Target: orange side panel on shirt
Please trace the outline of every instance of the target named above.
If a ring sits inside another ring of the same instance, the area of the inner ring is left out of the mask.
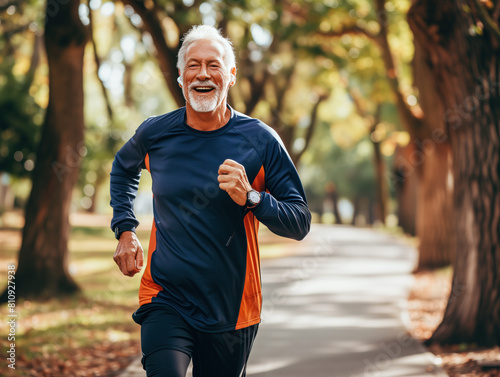
[[[156,225],[153,219],[152,231],[151,231],[149,247],[148,248],[148,258],[147,262],[146,269],[141,279],[141,282],[139,290],[139,303],[141,306],[148,303],[151,303],[153,297],[156,297],[163,288],[154,282],[151,275],[151,265],[152,255],[156,250]],[[148,171],[150,171],[150,167],[149,154],[146,154],[145,160],[145,164]]]
[[[238,320],[236,326],[236,330],[256,324],[260,322],[260,315],[262,304],[260,269],[260,258],[258,244],[258,234],[259,223],[251,211],[244,217],[244,222],[247,238],[247,257],[245,281],[243,293]],[[253,188],[260,192],[265,191],[265,173],[262,166],[260,170],[252,184]]]
[[[145,163],[146,169],[150,172],[151,172],[150,170],[150,166],[149,155],[148,152],[145,157]]]
[[[141,279],[141,282],[139,290],[139,303],[141,306],[148,303],[151,303],[153,297],[156,297],[163,288],[154,282],[151,275],[151,265],[152,255],[156,250],[156,226],[154,220],[153,223],[148,251],[148,258],[147,262],[146,269]]]

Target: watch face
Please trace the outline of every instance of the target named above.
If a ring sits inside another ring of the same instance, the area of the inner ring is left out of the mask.
[[[249,194],[249,198],[248,198],[252,205],[258,204],[260,201],[260,194],[256,191],[251,191]]]

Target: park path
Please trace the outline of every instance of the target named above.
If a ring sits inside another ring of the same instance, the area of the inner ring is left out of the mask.
[[[325,226],[315,225],[306,239],[299,244],[291,245],[289,255],[285,257],[262,260],[263,304],[262,320],[248,365],[247,376],[258,377],[392,377],[448,376],[434,362],[434,357],[420,343],[409,336],[405,327],[407,323],[406,300],[413,281],[411,273],[416,261],[416,249],[400,239],[375,230],[338,226]],[[138,358],[120,377],[145,377]]]

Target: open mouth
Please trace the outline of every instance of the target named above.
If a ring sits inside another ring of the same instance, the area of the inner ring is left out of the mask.
[[[207,93],[212,91],[216,89],[213,87],[209,87],[205,86],[203,87],[194,87],[194,90],[199,93]]]

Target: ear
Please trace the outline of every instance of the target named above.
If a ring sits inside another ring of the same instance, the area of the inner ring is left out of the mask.
[[[231,80],[229,85],[232,86],[234,86],[236,81],[236,67],[233,67],[230,71],[231,76]]]
[[[180,68],[178,71],[179,77],[178,75],[177,81],[180,87],[182,88],[183,84],[182,74]]]

